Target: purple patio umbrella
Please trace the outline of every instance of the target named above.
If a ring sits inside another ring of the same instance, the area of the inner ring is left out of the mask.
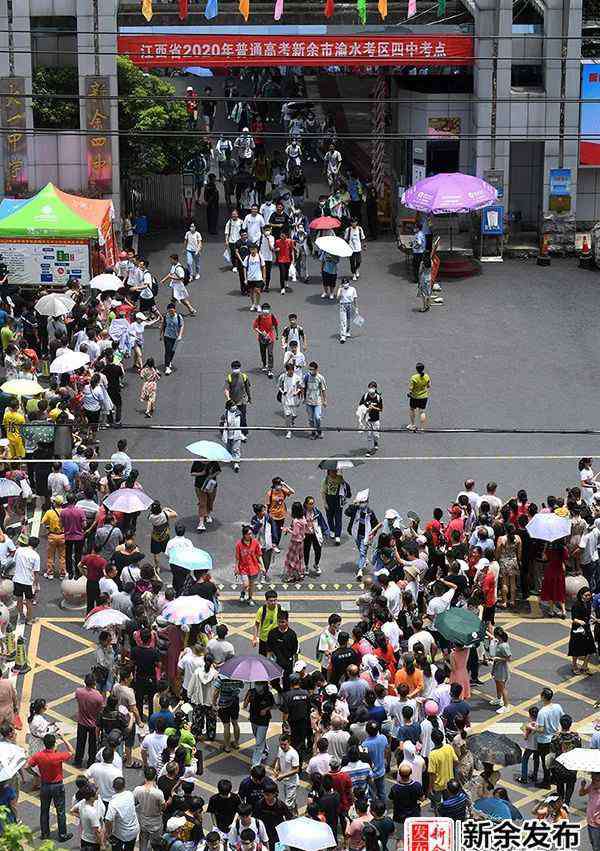
[[[222,673],[232,678],[240,680],[244,682],[267,682],[281,678],[283,674],[283,670],[280,666],[266,658],[258,655],[241,655],[232,658],[223,663],[219,670]]]
[[[134,513],[146,510],[152,505],[153,499],[146,494],[141,489],[133,488],[120,488],[106,497],[103,504],[110,510],[127,514]]]
[[[418,211],[431,214],[444,214],[463,213],[484,208],[497,200],[497,192],[495,188],[480,178],[456,172],[457,173],[441,173],[418,181],[403,193],[402,202],[405,206]]]

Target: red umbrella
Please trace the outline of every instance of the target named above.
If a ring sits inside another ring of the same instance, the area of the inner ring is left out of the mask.
[[[329,216],[321,216],[310,222],[310,229],[319,230],[335,229],[340,227],[341,223],[339,219]]]

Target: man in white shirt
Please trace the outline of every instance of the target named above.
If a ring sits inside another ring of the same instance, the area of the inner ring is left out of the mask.
[[[344,720],[337,715],[333,715],[331,722],[331,729],[324,734],[323,738],[327,740],[328,744],[328,753],[329,757],[336,757],[342,760],[345,756],[350,738],[350,733],[343,729],[344,725]]]
[[[233,272],[237,275],[236,254],[236,245],[240,239],[243,223],[237,210],[232,210],[229,220],[226,223],[224,232],[225,238],[225,248],[228,253]]]
[[[423,622],[419,619],[413,621],[413,626],[415,631],[412,636],[408,639],[408,646],[409,652],[413,653],[413,648],[415,644],[420,643],[423,645],[426,656],[431,656],[432,647],[435,647],[433,634],[427,630],[423,629]]]
[[[339,329],[340,343],[345,343],[346,338],[351,336],[351,328],[352,322],[357,306],[357,291],[355,287],[351,286],[349,278],[343,278],[341,284],[338,289],[337,296],[339,303]]]
[[[113,783],[114,795],[111,800],[106,813],[105,820],[106,834],[109,838],[114,851],[132,851],[139,833],[140,827],[137,816],[134,796],[132,792],[125,790],[125,780],[120,777],[115,779]]]
[[[487,483],[486,488],[486,494],[481,496],[479,502],[479,506],[483,500],[488,503],[490,507],[490,513],[493,519],[498,514],[504,502],[496,495],[497,483],[493,481]]]
[[[195,224],[192,222],[184,238],[184,242],[190,279],[200,279],[200,257],[202,249],[202,238],[200,232],[196,230]]]
[[[70,485],[68,477],[64,473],[60,472],[62,468],[61,463],[53,463],[52,468],[53,472],[49,474],[47,482],[51,498],[58,496],[65,497],[70,490]]]
[[[122,778],[122,768],[118,768],[113,762],[114,752],[110,746],[106,746],[102,751],[102,762],[93,763],[86,772],[86,776],[92,780],[97,788],[101,800],[106,804],[111,801],[115,794],[113,783],[118,778]]]
[[[117,451],[111,455],[111,461],[113,464],[122,464],[124,468],[124,475],[126,479],[130,475],[132,468],[132,463],[130,458],[126,451],[127,449],[127,439],[120,439],[117,443]]]
[[[26,612],[26,625],[33,622],[33,601],[34,595],[39,589],[40,556],[36,551],[39,544],[39,539],[22,533],[17,540],[17,546],[14,559],[15,568],[13,577],[14,595],[17,601],[18,614],[21,618]]]
[[[265,224],[269,223],[271,217],[276,210],[276,206],[272,198],[268,197],[265,201],[261,206],[259,211],[264,220]]]
[[[320,635],[317,647],[317,658],[320,658],[321,669],[327,677],[331,660],[331,655],[339,646],[339,642],[338,637],[342,620],[340,615],[336,613],[332,613],[328,619],[328,628]]]
[[[207,652],[213,656],[217,668],[221,666],[227,659],[232,658],[235,654],[235,650],[233,644],[225,640],[229,630],[225,624],[219,624],[216,629],[216,637],[211,639],[207,645]]]
[[[472,479],[468,479],[464,481],[464,486],[465,490],[460,492],[457,496],[456,501],[458,502],[460,496],[466,495],[473,511],[477,512],[479,504],[481,498],[478,493],[474,490],[475,486],[475,481]]]
[[[394,618],[398,617],[401,609],[401,591],[397,584],[389,578],[389,575],[383,574],[379,577],[379,582],[383,589],[383,596],[387,602],[387,606],[391,614]]]
[[[304,374],[306,370],[306,357],[299,349],[298,344],[296,340],[292,340],[284,354],[283,361],[284,370],[289,362],[292,362],[294,367],[294,374],[303,382]]]
[[[164,732],[167,727],[167,722],[165,718],[158,717],[155,723],[155,730],[144,737],[141,744],[141,751],[142,761],[145,767],[150,766],[157,769],[161,763],[161,756],[167,744],[167,737]]]
[[[262,229],[265,225],[265,221],[262,215],[259,213],[257,205],[252,205],[250,212],[246,216],[243,222],[243,226],[246,230],[248,235],[248,242],[252,244],[259,245],[262,233]]]
[[[114,565],[108,564],[104,570],[104,576],[99,581],[99,587],[100,593],[109,595],[109,597],[118,592],[118,586],[115,580],[118,571]]]
[[[328,739],[324,737],[317,741],[317,747],[318,753],[309,760],[307,767],[307,772],[310,777],[314,772],[322,776],[330,772],[330,755],[328,752]]]
[[[362,256],[362,245],[365,240],[365,234],[357,219],[352,219],[350,226],[345,230],[344,238],[348,243],[353,252],[350,258],[350,265],[353,277],[353,280],[357,280],[360,276],[359,268],[361,264]]]

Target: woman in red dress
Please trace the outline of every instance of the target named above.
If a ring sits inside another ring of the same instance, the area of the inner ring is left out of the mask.
[[[547,545],[545,559],[546,563],[541,587],[540,600],[544,608],[549,610],[549,616],[557,615],[563,619],[566,619],[565,602],[566,598],[565,579],[565,566],[569,553],[563,541],[556,541]]]
[[[257,605],[253,599],[255,580],[262,569],[264,573],[264,567],[262,559],[262,549],[257,539],[253,537],[251,527],[244,525],[242,529],[242,537],[236,544],[235,556],[236,560],[234,571],[237,576],[241,577],[243,585],[240,595],[240,601],[244,601],[246,595],[249,606]]]

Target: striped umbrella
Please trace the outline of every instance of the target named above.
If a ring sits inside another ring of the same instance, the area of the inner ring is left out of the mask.
[[[215,612],[214,605],[206,599],[195,596],[181,596],[170,603],[161,611],[161,617],[170,623],[180,625],[189,625],[198,624],[214,616]]]

